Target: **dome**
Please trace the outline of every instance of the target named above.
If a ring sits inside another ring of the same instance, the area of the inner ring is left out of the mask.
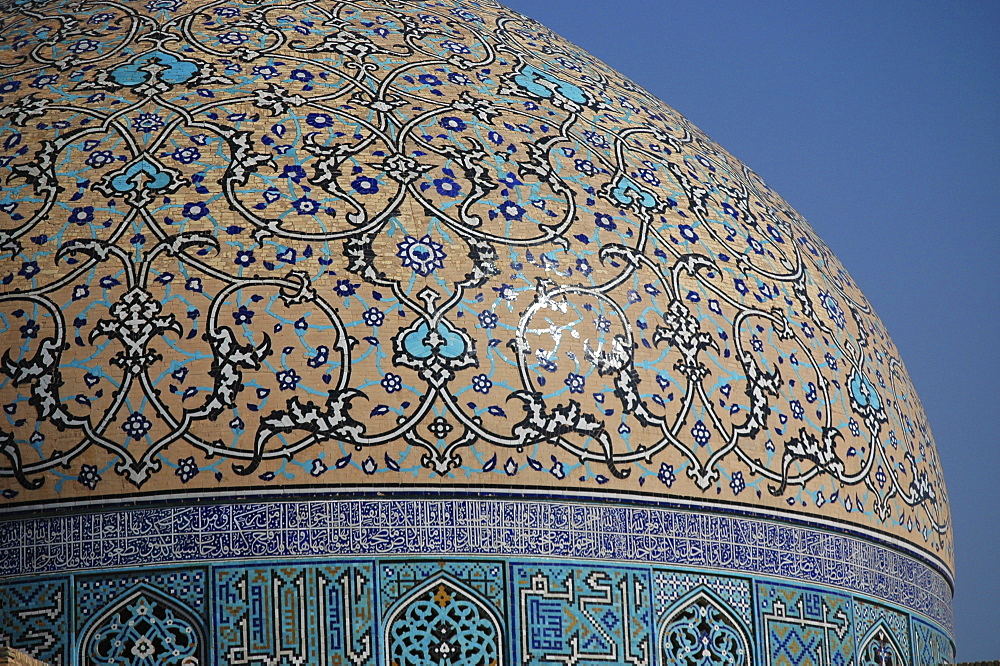
[[[947,496],[935,444],[899,352],[851,276],[803,218],[755,174],[671,108],[603,63],[524,16],[487,0],[264,2],[7,0],[0,16],[0,405],[0,641],[51,663],[486,665],[601,662],[642,664],[891,663],[934,665],[953,659],[953,550]]]

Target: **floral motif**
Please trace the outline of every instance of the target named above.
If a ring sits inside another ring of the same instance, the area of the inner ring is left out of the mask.
[[[407,235],[402,242],[397,244],[398,250],[396,256],[402,258],[402,266],[412,268],[418,275],[425,276],[444,267],[443,261],[446,257],[442,244],[431,239],[428,234],[418,239],[412,236]]]
[[[93,491],[102,478],[95,466],[85,464],[81,466],[81,470],[78,476],[77,481]]]
[[[200,470],[195,462],[194,457],[188,457],[179,460],[175,473],[180,479],[182,483],[186,483],[199,473]]]
[[[242,487],[252,479],[306,485],[330,469],[350,468],[372,482],[505,484],[509,476],[557,488],[692,497],[805,513],[892,533],[949,559],[948,502],[929,429],[896,350],[852,283],[808,225],[753,174],[668,107],[554,35],[491,5],[378,3],[377,20],[352,5],[211,6],[180,0],[146,0],[103,7],[53,0],[11,4],[2,44],[11,64],[0,73],[0,136],[6,155],[0,162],[0,279],[6,329],[0,367],[10,392],[10,455],[0,456],[4,503],[31,502],[35,484],[68,468],[83,471],[57,495],[87,494],[106,475],[120,476],[140,494],[150,478],[174,467],[183,488]],[[196,474],[202,455],[219,465],[234,473]],[[106,467],[81,467],[97,449],[116,460]]]

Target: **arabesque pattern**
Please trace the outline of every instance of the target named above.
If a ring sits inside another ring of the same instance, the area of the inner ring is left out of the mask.
[[[462,485],[626,492],[763,506],[839,520],[899,535],[950,562],[949,513],[939,463],[923,412],[891,340],[846,272],[804,221],[751,172],[663,103],[541,26],[492,2],[240,2],[19,0],[4,3],[0,52],[0,321],[3,331],[0,481],[6,506],[45,500],[282,485]]]

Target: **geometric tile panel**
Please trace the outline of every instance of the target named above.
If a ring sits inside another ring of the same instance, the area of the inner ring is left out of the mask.
[[[262,560],[114,573],[89,572],[39,580],[10,580],[0,583],[0,645],[8,644],[55,665],[110,664],[188,666],[314,665],[331,666],[424,666],[428,664],[518,666],[574,665],[684,666],[710,664],[741,666],[935,666],[953,660],[954,649],[944,630],[915,613],[822,586],[794,585],[764,576],[732,577],[692,568],[540,558],[343,558],[290,561]]]
[[[687,573],[675,571],[658,571],[654,572],[653,584],[654,588],[654,599],[657,613],[660,617],[679,600],[698,588],[706,588],[712,591],[732,608],[746,625],[752,625],[751,583],[747,579]]]
[[[886,661],[891,653],[894,658],[891,663],[912,664],[910,645],[909,617],[905,614],[881,605],[855,599],[854,604],[855,633],[856,642],[859,646],[860,661],[864,664],[866,659],[872,659]]]
[[[851,598],[830,591],[773,583],[757,583],[759,623],[762,640],[758,643],[767,663],[779,666],[846,666],[854,663],[854,637]]]
[[[265,663],[284,664],[351,664],[355,666],[368,666],[375,663],[373,628],[374,598],[372,566],[366,562],[319,566],[286,564],[254,567],[217,567],[213,569],[213,588],[215,595],[215,622],[217,663],[228,665]]]
[[[598,565],[564,566],[519,563],[512,565],[512,599],[517,604],[515,636],[519,636],[521,661],[524,666],[543,666],[556,662],[586,666],[610,663],[645,663],[650,657],[653,641],[650,572],[647,568],[639,569]]]
[[[944,632],[928,623],[914,617],[912,621],[916,657],[915,664],[919,666],[938,666],[942,664],[954,662],[954,644]]]
[[[0,645],[16,646],[53,666],[60,666],[71,663],[68,655],[70,630],[69,624],[73,598],[69,593],[69,579],[63,579],[33,580],[0,584]]]

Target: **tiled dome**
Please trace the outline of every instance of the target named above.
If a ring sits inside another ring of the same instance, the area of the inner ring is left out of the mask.
[[[0,364],[0,640],[55,663],[376,664],[695,663],[855,663],[892,653],[895,663],[934,664],[950,658],[952,541],[946,490],[926,418],[892,340],[846,271],[804,220],[747,168],[670,108],[602,63],[527,18],[489,1],[51,2],[5,2],[0,23],[0,308],[3,355]]]

